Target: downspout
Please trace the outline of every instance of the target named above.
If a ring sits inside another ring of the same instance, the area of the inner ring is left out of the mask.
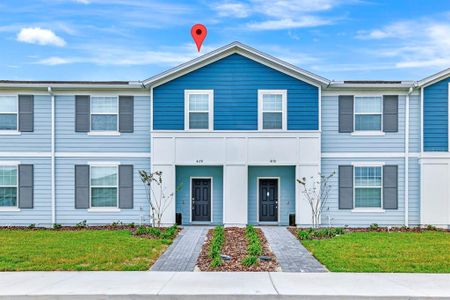
[[[52,87],[48,86],[48,93],[50,94],[51,98],[51,196],[52,218],[52,225],[56,224],[56,208],[55,185],[55,97],[52,90]]]
[[[410,96],[415,87],[411,86],[406,96],[405,113],[405,169],[404,167],[405,173],[404,175],[405,179],[405,190],[404,194],[405,202],[405,207],[404,218],[405,226],[409,226],[409,138],[410,128],[409,124],[410,120]]]

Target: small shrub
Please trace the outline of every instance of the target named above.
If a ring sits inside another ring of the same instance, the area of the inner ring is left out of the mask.
[[[260,240],[256,230],[252,225],[247,225],[246,229],[245,230],[245,235],[248,242],[247,251],[247,256],[243,259],[241,263],[245,266],[249,266],[253,265],[257,263],[258,256],[261,256],[263,252],[263,248]]]
[[[431,225],[427,225],[426,228],[426,230],[432,231],[436,231],[437,229],[435,226]]]
[[[334,228],[336,236],[337,235],[341,235],[345,234],[345,229],[341,227],[337,227],[335,228]]]
[[[175,235],[177,231],[178,228],[177,225],[174,225],[170,227],[160,233],[160,237],[163,239],[172,239]]]
[[[87,227],[87,220],[84,220],[80,222],[75,225],[77,228],[83,228]]]
[[[299,230],[297,233],[297,237],[301,240],[308,240],[312,239],[311,233],[309,231],[303,230]]]
[[[302,240],[323,239],[336,237],[334,236],[345,234],[345,229],[341,227],[337,227],[335,228],[331,227],[328,227],[324,228],[311,228],[299,230],[297,231],[297,235],[298,239]]]
[[[128,227],[133,228],[135,228],[135,223],[133,222],[129,224],[128,223]]]
[[[379,225],[376,223],[372,223],[371,225],[370,223],[369,229],[375,231],[379,229]]]
[[[221,265],[222,265],[221,251],[224,243],[225,239],[224,227],[220,226],[216,226],[214,229],[213,234],[211,240],[209,251],[209,256],[211,259],[210,267],[215,268]]]
[[[111,227],[116,228],[123,225],[124,224],[120,221],[115,221],[117,222],[113,222],[111,225]]]
[[[144,226],[140,226],[136,229],[135,234],[138,235],[143,235],[147,233],[147,228]]]
[[[249,255],[245,257],[242,261],[242,265],[247,266],[245,267],[249,267],[257,263],[257,258],[258,257]]]
[[[28,227],[28,229],[35,229],[36,227],[36,225],[34,224],[30,224]]]
[[[57,223],[56,223],[54,224],[53,225],[53,229],[58,230],[62,228],[62,225]]]

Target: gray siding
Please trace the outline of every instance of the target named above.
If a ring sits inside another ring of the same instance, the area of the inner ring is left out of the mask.
[[[51,162],[49,158],[34,158],[12,157],[7,158],[0,158],[0,165],[2,161],[17,161],[23,164],[32,164],[34,169],[34,191],[33,208],[29,209],[20,209],[20,211],[0,211],[0,226],[27,226],[34,223],[37,226],[51,226],[51,180],[50,182],[51,174]]]
[[[0,137],[1,151],[22,152],[41,152],[50,151],[51,133],[51,96],[37,95],[34,98],[34,132],[23,132],[19,135],[1,135]]]
[[[121,133],[120,136],[106,136],[90,135],[84,132],[75,132],[75,96],[56,96],[56,151],[83,152],[150,152],[150,97],[146,96],[135,96],[134,101],[134,132],[130,133]]]
[[[103,224],[109,224],[116,221],[120,221],[124,223],[132,223],[149,222],[149,205],[146,197],[145,188],[139,176],[138,171],[143,169],[148,171],[150,167],[150,159],[146,158],[56,158],[56,190],[57,204],[57,223],[65,225],[73,225],[81,221],[86,220],[88,225]],[[75,209],[75,192],[74,188],[75,180],[75,165],[80,165],[87,164],[91,162],[102,162],[100,161],[115,162],[134,166],[134,175],[133,179],[134,189],[134,209],[123,209],[119,212],[90,212],[86,209]]]

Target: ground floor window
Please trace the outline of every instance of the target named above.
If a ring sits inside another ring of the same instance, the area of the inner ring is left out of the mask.
[[[0,207],[17,207],[17,181],[18,183],[17,176],[17,166],[0,166]]]
[[[118,166],[91,166],[90,178],[91,182],[91,207],[117,207],[118,203]]]
[[[354,208],[382,208],[382,166],[371,166],[369,167],[355,167],[355,176],[354,180],[355,186],[355,200]]]

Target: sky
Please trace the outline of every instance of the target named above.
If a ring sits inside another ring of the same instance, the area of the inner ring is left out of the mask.
[[[238,41],[331,80],[371,79],[376,80],[418,80],[450,67],[450,0],[246,0],[193,0],[189,1],[141,0],[0,0],[0,79],[25,80],[142,80],[234,41]],[[191,26],[197,23],[205,24],[208,34],[199,54],[190,34]]]

